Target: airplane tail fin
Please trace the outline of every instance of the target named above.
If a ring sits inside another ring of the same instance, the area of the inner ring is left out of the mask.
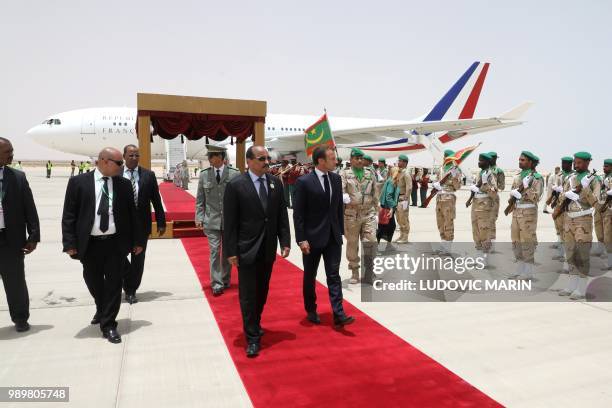
[[[472,64],[446,93],[436,104],[430,112],[424,117],[423,121],[437,121],[445,119],[472,119],[489,69],[490,63],[482,63],[477,61]]]
[[[519,120],[523,115],[534,103],[530,101],[527,101],[508,111],[502,114],[499,118],[503,120]]]

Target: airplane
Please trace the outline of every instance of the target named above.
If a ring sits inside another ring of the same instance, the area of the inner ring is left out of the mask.
[[[330,117],[330,126],[341,157],[348,158],[351,147],[358,147],[365,152],[387,158],[429,150],[434,157],[434,161],[442,155],[443,145],[467,136],[519,125],[523,123],[520,119],[533,103],[525,102],[498,117],[474,118],[475,111],[490,65],[476,61],[468,68],[427,114],[410,121],[339,117]],[[53,115],[27,131],[27,136],[41,145],[67,153],[93,157],[105,146],[123,146],[127,144],[137,144],[135,125],[137,112],[135,108],[121,107],[103,107],[74,110]],[[270,114],[266,118],[266,146],[274,158],[279,159],[286,155],[293,155],[301,162],[307,161],[304,150],[304,131],[317,120],[317,116]],[[197,141],[188,141],[185,148],[187,159],[196,160],[206,157],[205,137]],[[163,139],[154,135],[151,147],[152,159],[166,159],[166,146]],[[232,161],[235,149],[228,149]],[[227,140],[216,145],[226,145],[231,143]]]

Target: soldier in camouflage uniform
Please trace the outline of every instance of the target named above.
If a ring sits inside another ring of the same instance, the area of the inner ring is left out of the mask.
[[[564,191],[563,187],[568,178],[573,174],[572,166],[573,164],[573,157],[566,156],[561,159],[561,172],[555,175],[552,184],[552,191],[558,193],[557,206],[561,201],[561,197]],[[558,259],[564,262],[563,265],[563,270],[568,273],[569,269],[569,265],[566,260],[563,242],[563,237],[565,214],[564,214],[555,219],[554,221],[557,237],[557,242],[556,247],[560,253],[552,259]]]
[[[603,240],[607,254],[607,265],[603,270],[612,270],[612,203],[605,201],[609,199],[612,200],[612,174],[612,159],[606,159],[604,162],[604,175],[602,185],[601,197],[605,199],[601,205],[598,212],[602,215],[603,223],[603,230],[604,240]]]
[[[471,212],[473,236],[478,257],[482,258],[485,265],[487,264],[487,258],[491,248],[491,231],[495,219],[494,208],[494,204],[495,198],[498,194],[496,177],[491,170],[492,157],[487,153],[481,153],[479,156],[478,165],[481,170],[476,179],[476,184],[472,185],[470,189],[474,195]]]
[[[574,162],[575,174],[568,178],[564,186],[564,194],[559,205],[563,205],[566,200],[570,200],[565,216],[564,229],[564,238],[565,248],[570,269],[570,275],[567,287],[559,292],[559,296],[569,296],[572,301],[585,298],[590,266],[590,261],[589,257],[592,240],[594,208],[597,204],[600,193],[600,184],[595,182],[595,177],[589,175],[588,167],[591,160],[591,154],[587,152],[579,152],[574,155]],[[578,195],[575,190],[579,184],[583,187]]]
[[[595,211],[593,219],[594,223],[594,229],[597,242],[592,243],[591,256],[599,257],[605,253],[604,240],[604,230],[602,213],[599,211]],[[598,205],[595,207],[600,207],[605,204],[606,198],[606,191],[603,184],[604,179],[598,175],[595,178],[594,183],[598,183],[600,188],[600,195],[598,198]]]
[[[381,186],[376,180],[374,172],[364,167],[363,159],[364,153],[359,149],[355,148],[351,150],[350,159],[351,167],[340,172],[343,191],[343,201],[345,205],[344,216],[345,236],[347,240],[347,247],[346,254],[352,274],[350,282],[354,284],[359,282],[359,270],[360,266],[359,251],[359,245],[360,239],[363,245],[364,271],[364,281],[368,282],[372,279],[373,267],[373,260],[376,253],[377,242],[376,238],[377,222],[376,218],[378,209]]]
[[[400,191],[398,205],[396,211],[396,219],[400,229],[400,237],[394,242],[401,243],[407,243],[410,229],[409,216],[409,201],[412,189],[412,179],[408,167],[407,167],[409,159],[405,154],[401,154],[398,158],[398,166],[400,169],[400,173],[398,177],[398,187]]]
[[[498,157],[496,152],[492,151],[488,153],[492,158],[491,167],[491,171],[496,179],[498,193],[505,189],[505,174],[503,169],[497,167],[496,162]],[[494,218],[492,225],[491,234],[491,250],[494,251],[494,249],[496,238],[496,226],[497,220],[499,216],[500,200],[499,194],[497,194],[494,199],[494,206],[493,210]]]
[[[454,239],[454,220],[456,216],[456,199],[455,192],[461,188],[461,172],[452,160],[441,167],[438,174],[438,181],[432,184],[433,188],[438,191],[436,198],[436,219],[441,241],[441,245],[440,252],[444,254],[450,254],[452,242]],[[454,155],[454,151],[448,149],[444,151],[444,158]],[[442,181],[447,174],[449,174],[448,178],[443,182]]]
[[[535,260],[534,255],[537,244],[538,203],[542,196],[544,189],[544,181],[541,175],[535,171],[540,159],[534,154],[528,151],[523,151],[519,159],[519,167],[522,171],[514,178],[510,194],[516,201],[512,216],[511,231],[512,246],[517,264],[516,273],[510,278],[529,279],[533,278]],[[522,187],[523,191],[518,190]]]
[[[214,296],[220,296],[230,284],[230,278],[231,266],[225,256],[221,253],[223,229],[223,198],[225,189],[230,180],[240,174],[238,169],[223,164],[227,150],[223,147],[209,145],[207,155],[211,166],[201,171],[199,179],[197,194],[195,219],[197,227],[203,227],[208,238],[210,254],[210,276],[211,288]]]
[[[384,158],[379,158],[378,161],[378,167],[377,172],[381,179],[382,177],[383,183],[388,178],[389,170],[386,164],[386,159]]]

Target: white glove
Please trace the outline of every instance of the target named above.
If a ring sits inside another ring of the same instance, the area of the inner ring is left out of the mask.
[[[531,180],[531,176],[526,176],[522,181],[523,186],[525,189],[529,187],[529,184]]]
[[[592,179],[593,178],[587,177],[583,177],[581,180],[581,184],[583,188],[587,188],[589,185]]]
[[[519,189],[513,189],[515,190],[511,190],[510,194],[515,198],[518,200],[520,200],[522,196],[522,194],[517,190]]]
[[[573,201],[575,201],[579,200],[579,195],[573,191],[569,191],[565,193],[565,197]]]
[[[479,193],[481,192],[480,188],[476,185],[472,185],[471,187],[470,185],[470,190],[475,193]]]
[[[612,196],[612,189],[611,189],[607,191],[607,195],[610,196]]]
[[[561,186],[555,186],[554,185],[553,190],[559,193],[563,193],[563,187]]]
[[[343,196],[343,203],[346,204],[350,204],[351,200],[349,195],[348,193],[344,193]]]
[[[439,182],[435,182],[433,183],[432,184],[433,188],[434,188],[439,191],[443,190],[442,189],[442,188]]]
[[[403,210],[406,210],[408,207],[408,202],[407,200],[405,201],[400,202],[401,205]]]

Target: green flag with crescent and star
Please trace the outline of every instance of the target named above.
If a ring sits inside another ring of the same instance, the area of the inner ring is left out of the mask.
[[[305,130],[304,143],[305,141],[305,148],[307,156],[311,156],[316,146],[327,145],[335,147],[335,142],[333,138],[326,112],[319,120]]]

